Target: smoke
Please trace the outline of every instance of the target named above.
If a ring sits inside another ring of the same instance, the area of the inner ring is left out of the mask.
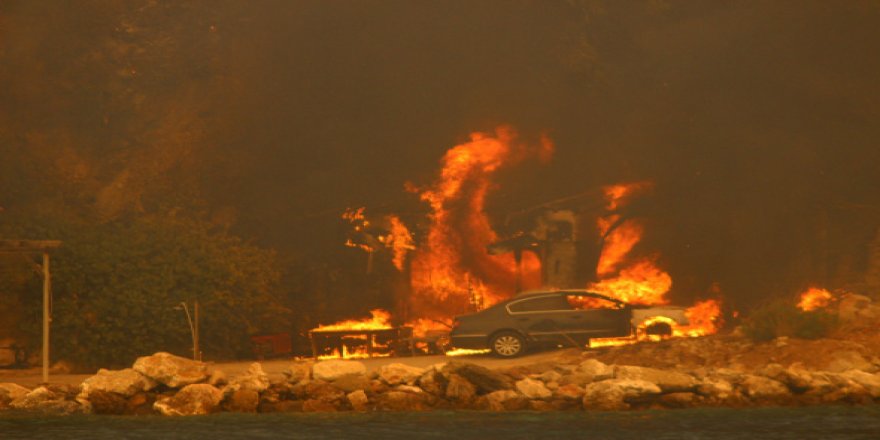
[[[174,57],[138,58],[137,53],[113,55],[114,69],[136,64],[139,77],[113,80],[114,87],[89,94],[89,87],[106,82],[104,74],[87,75],[112,49],[94,50],[105,30],[123,41],[129,37],[112,8],[60,5],[48,19],[23,2],[6,2],[0,9],[4,24],[0,41],[0,76],[15,85],[0,92],[0,133],[6,141],[51,126],[74,144],[75,156],[99,162],[98,173],[87,176],[94,194],[104,190],[107,209],[142,204],[115,193],[112,186],[135,161],[148,162],[155,151],[168,161],[130,171],[126,186],[160,192],[144,199],[160,199],[175,193],[175,182],[195,176],[205,208],[233,219],[235,232],[291,254],[330,259],[339,251],[339,228],[328,221],[348,206],[368,206],[395,212],[423,209],[415,196],[399,190],[402,182],[431,182],[440,157],[467,134],[508,123],[530,137],[547,131],[557,147],[552,166],[518,167],[497,173],[497,187],[485,200],[491,223],[498,223],[511,211],[617,182],[652,180],[656,188],[639,209],[646,234],[637,248],[660,252],[658,263],[675,279],[672,298],[687,300],[718,285],[739,309],[770,295],[789,294],[808,284],[859,287],[868,264],[866,247],[880,224],[880,124],[880,57],[880,7],[872,1],[734,2],[497,1],[433,3],[394,1],[349,3],[271,1],[253,3],[183,2],[175,14],[148,14],[134,4],[123,11],[140,25],[159,30],[155,41],[189,42],[173,46]],[[126,126],[108,135],[104,115],[125,115]],[[155,104],[144,108],[130,102],[101,96],[138,98]],[[54,63],[56,42],[64,42],[64,63]],[[152,169],[173,181],[154,186]],[[168,119],[179,108],[183,127]],[[135,138],[125,133],[156,133]]]

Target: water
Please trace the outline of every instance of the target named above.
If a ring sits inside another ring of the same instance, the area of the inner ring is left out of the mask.
[[[738,409],[703,409],[601,413],[595,412],[513,413],[457,412],[397,413],[263,414],[259,415],[227,414],[184,418],[91,416],[47,417],[0,412],[0,439],[86,439],[90,440],[113,439],[372,439],[477,439],[481,440],[550,439],[633,439],[641,440],[686,439],[742,439],[753,440],[776,439],[880,439],[880,406],[852,407],[829,407]]]

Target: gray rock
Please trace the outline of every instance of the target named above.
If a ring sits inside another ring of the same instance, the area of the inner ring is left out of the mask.
[[[227,386],[228,389],[237,390],[252,390],[258,393],[262,392],[268,389],[270,385],[269,375],[264,372],[260,363],[254,361],[245,373],[230,380]]]
[[[592,383],[585,388],[585,393],[583,399],[583,404],[585,408],[604,410],[614,410],[625,409],[629,407],[628,402],[633,401],[639,401],[651,396],[655,396],[661,393],[660,387],[654,383],[638,379],[630,379],[616,378]]]
[[[204,363],[162,352],[153,355],[138,358],[133,366],[134,370],[143,375],[167,386],[173,388],[177,388],[192,384],[205,382],[209,378],[208,366]]]
[[[582,400],[584,393],[584,388],[573,384],[567,384],[559,387],[553,391],[553,397],[558,399],[571,400],[569,401]]]
[[[216,412],[220,407],[223,396],[220,390],[208,384],[191,384],[184,387],[173,396],[160,398],[154,404],[154,409],[163,415],[170,416],[203,415]]]
[[[827,371],[840,373],[851,370],[868,370],[873,368],[873,364],[865,359],[859,352],[851,350],[842,350],[833,354],[833,359],[826,367]]]
[[[81,386],[81,390],[77,399],[88,399],[91,392],[96,391],[111,392],[126,397],[130,397],[140,392],[149,391],[157,386],[158,382],[130,368],[121,370],[112,370],[100,369],[97,374],[84,380]]]
[[[764,377],[755,375],[745,375],[742,381],[739,382],[738,387],[742,390],[743,394],[755,400],[776,400],[789,397],[791,393],[786,385],[778,381]]]
[[[256,413],[260,402],[260,393],[251,388],[240,388],[227,397],[223,403],[223,406],[226,411],[245,413]]]
[[[516,392],[512,390],[501,390],[489,393],[485,396],[488,404],[488,409],[495,411],[504,411],[508,409],[507,403],[520,398],[521,396]]]
[[[376,397],[376,405],[379,409],[395,411],[422,411],[427,409],[426,404],[426,393],[415,393],[400,391],[389,391]]]
[[[632,366],[618,366],[614,368],[614,377],[617,379],[626,379],[647,381],[655,384],[661,388],[664,392],[674,392],[691,391],[695,390],[697,383],[694,377],[687,374],[677,372],[644,367]]]
[[[513,388],[513,384],[510,378],[504,375],[475,364],[451,362],[444,367],[444,373],[449,374],[454,373],[459,375],[475,386],[478,394],[482,395],[501,390],[509,390]]]
[[[71,414],[84,412],[83,408],[80,404],[65,399],[63,394],[56,393],[50,390],[46,386],[41,386],[14,400],[9,403],[10,408],[26,411],[31,411],[55,414]]]
[[[14,383],[0,383],[0,408],[7,406],[12,401],[27,395],[31,390]]]
[[[468,404],[472,403],[476,396],[476,387],[461,376],[456,374],[451,374],[448,380],[448,384],[446,388],[445,394],[448,399],[459,404]]]

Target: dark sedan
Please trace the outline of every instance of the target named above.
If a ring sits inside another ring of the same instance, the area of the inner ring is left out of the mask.
[[[528,346],[545,344],[587,345],[591,338],[624,337],[632,335],[635,327],[644,319],[656,316],[664,316],[680,324],[687,324],[682,309],[674,307],[648,308],[638,308],[623,302],[597,293],[578,290],[526,292],[476,313],[456,317],[450,335],[453,348],[478,349],[489,349],[499,357],[513,357],[522,354]]]

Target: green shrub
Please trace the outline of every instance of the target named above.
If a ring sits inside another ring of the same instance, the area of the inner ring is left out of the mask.
[[[768,303],[755,309],[745,321],[742,327],[746,336],[755,341],[768,341],[783,336],[805,339],[817,339],[827,336],[837,327],[838,321],[837,316],[822,310],[804,312],[788,302],[780,300]]]

